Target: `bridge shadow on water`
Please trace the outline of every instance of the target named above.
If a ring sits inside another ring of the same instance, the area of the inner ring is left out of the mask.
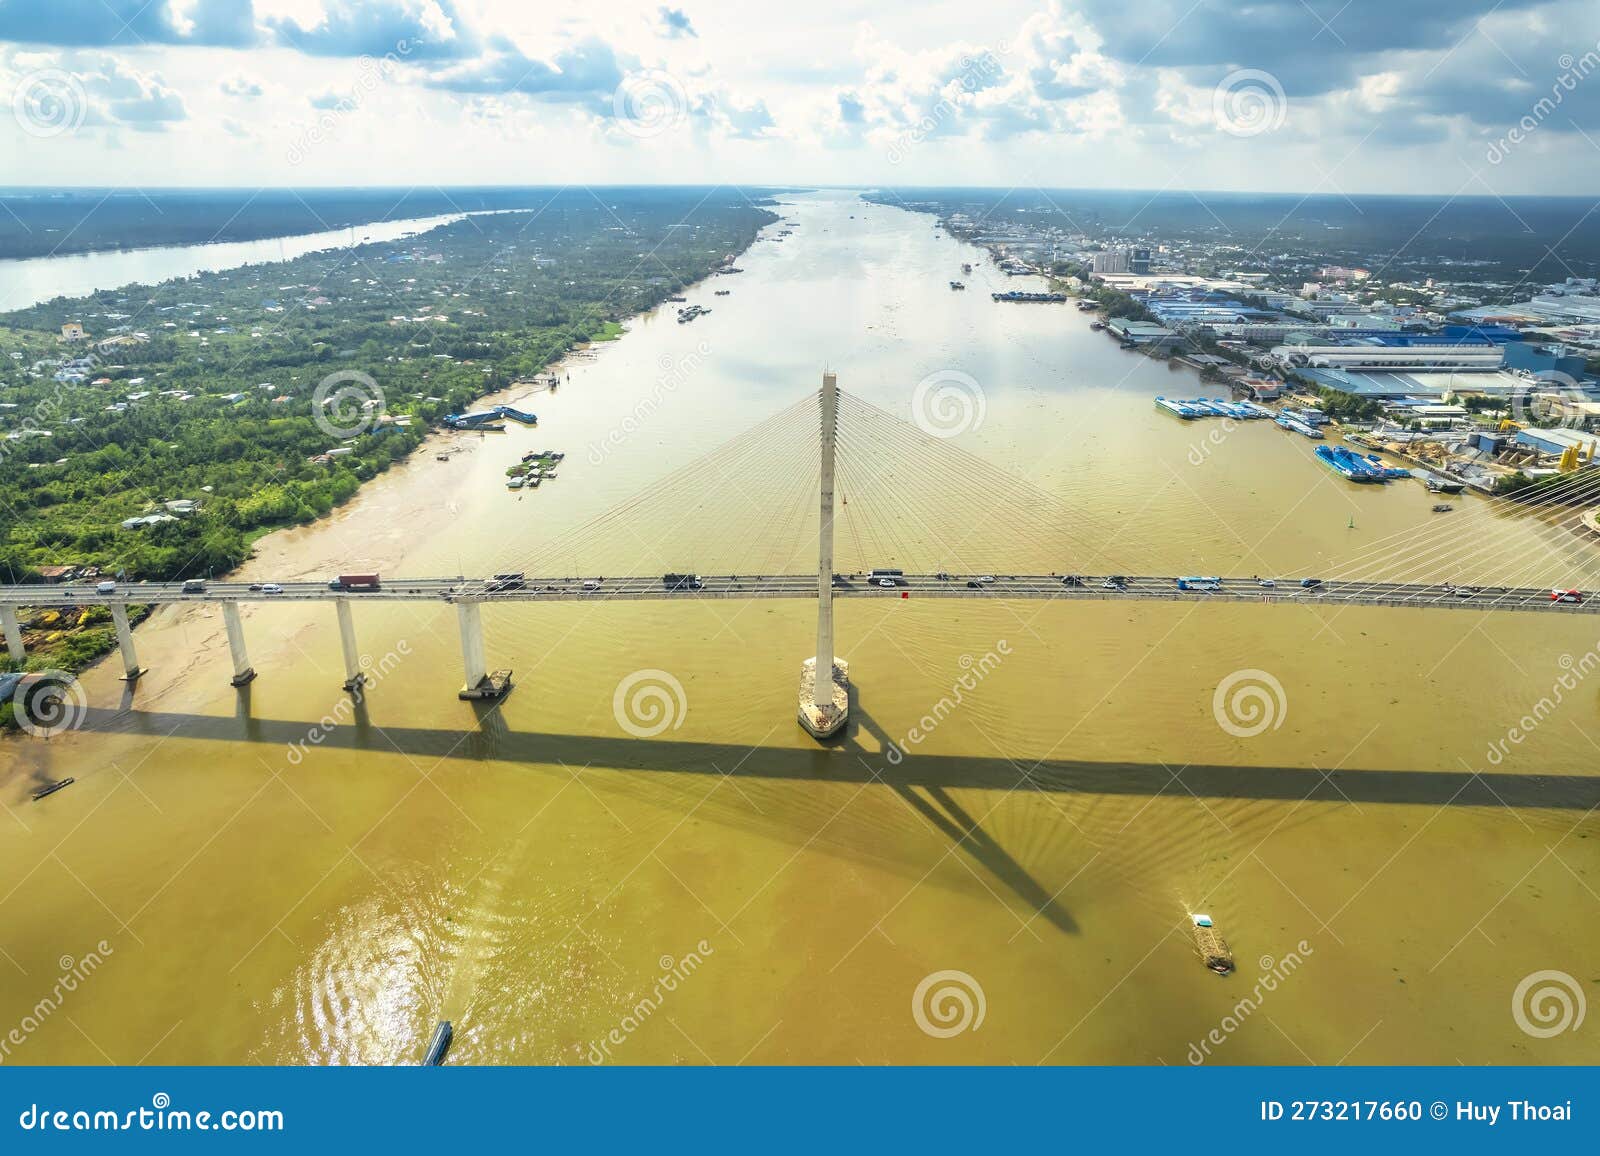
[[[856,783],[878,781],[891,788],[1011,790],[1023,777],[1043,791],[1092,795],[1151,796],[1171,792],[1173,767],[1164,763],[940,754],[907,751],[898,763],[856,741],[860,729],[887,741],[871,718],[853,706],[851,734],[821,746],[761,746],[658,738],[510,730],[500,712],[476,703],[480,723],[476,730],[375,725],[359,704],[350,721],[325,733],[319,747],[431,757],[584,766],[623,770],[714,773],[713,766],[737,778]],[[1190,763],[1182,772],[1182,783],[1201,798],[1576,810],[1600,809],[1600,776],[1410,769],[1339,769]],[[242,689],[234,716],[139,710],[85,709],[82,731],[214,742],[248,742],[288,747],[302,742],[317,720],[263,719],[250,713],[248,688]],[[949,821],[962,824],[960,816],[947,811]]]
[[[894,745],[873,718],[853,703],[849,733],[825,745],[763,746],[616,735],[584,735],[512,730],[492,704],[475,703],[476,729],[423,728],[373,724],[364,703],[357,702],[347,721],[325,732],[316,748],[402,754],[412,757],[587,767],[654,774],[722,774],[743,782],[776,781],[882,785],[897,795],[929,826],[965,852],[1060,932],[1077,933],[1077,921],[950,793],[961,788],[1007,792],[1023,786],[1061,795],[1149,797],[1182,792],[1173,786],[1173,769],[1160,763],[964,756],[906,752],[896,761],[884,753]],[[1587,811],[1600,807],[1600,776],[1583,776],[1388,769],[1322,771],[1316,768],[1189,764],[1182,772],[1182,785],[1201,798],[1247,800]],[[284,748],[304,743],[315,720],[265,719],[254,716],[248,687],[241,688],[234,716],[88,708],[82,730],[174,740],[253,743]]]

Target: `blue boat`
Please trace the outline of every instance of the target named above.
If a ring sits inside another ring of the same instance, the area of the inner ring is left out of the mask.
[[[1160,396],[1154,399],[1156,405],[1186,420],[1192,420],[1200,414],[1193,408],[1189,404]]]
[[[1316,440],[1321,440],[1325,436],[1320,430],[1298,419],[1287,414],[1283,414],[1276,419],[1275,424],[1287,430],[1299,433],[1306,437]]]

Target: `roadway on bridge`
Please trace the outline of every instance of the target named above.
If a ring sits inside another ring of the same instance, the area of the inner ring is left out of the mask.
[[[922,574],[892,578],[887,586],[863,573],[836,576],[833,593],[840,598],[919,598],[1213,601],[1292,604],[1323,604],[1590,613],[1600,610],[1600,595],[1576,603],[1553,600],[1551,587],[1474,587],[1445,584],[1411,584],[1331,580],[1307,589],[1296,579],[1224,578],[1216,590],[1180,590],[1175,576],[1099,576]],[[49,606],[277,601],[431,601],[460,602],[622,601],[779,598],[804,599],[817,597],[816,575],[707,575],[700,589],[669,588],[660,576],[599,577],[533,577],[505,580],[453,577],[383,579],[378,590],[335,589],[326,580],[272,583],[208,582],[203,592],[185,591],[182,582],[119,584],[113,592],[101,593],[94,586],[0,585],[0,606]]]

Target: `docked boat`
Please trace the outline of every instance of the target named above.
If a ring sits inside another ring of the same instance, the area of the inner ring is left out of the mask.
[[[519,475],[508,478],[507,483],[507,488],[513,490],[521,490],[526,484],[526,478]]]
[[[993,301],[1002,302],[1048,303],[1063,302],[1067,300],[1066,294],[1045,292],[1008,291],[1001,293],[991,293]]]
[[[1317,447],[1314,452],[1318,459],[1330,468],[1351,481],[1362,483],[1376,483],[1384,481],[1382,474],[1375,470],[1361,457],[1342,447],[1324,445]]]
[[[1231,949],[1209,915],[1205,913],[1190,913],[1193,939],[1197,951],[1206,967],[1217,974],[1228,975],[1233,971],[1235,966]]]
[[[1322,431],[1296,418],[1286,414],[1282,414],[1275,419],[1275,424],[1284,429],[1301,434],[1306,437],[1316,440],[1324,438]]]
[[[1154,400],[1156,406],[1176,415],[1185,420],[1192,420],[1201,415],[1194,408],[1185,403],[1173,399],[1157,396]]]
[[[487,673],[474,685],[465,687],[457,693],[460,700],[491,701],[503,698],[512,688],[512,670],[506,669]]]

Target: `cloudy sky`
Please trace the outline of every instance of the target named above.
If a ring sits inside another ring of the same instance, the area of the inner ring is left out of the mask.
[[[1499,194],[1600,192],[1600,5],[1593,0],[984,0],[980,3],[678,0],[671,4],[553,0],[0,0],[0,80],[14,115],[0,119],[1,183],[39,185],[419,185],[680,182],[916,184]]]

